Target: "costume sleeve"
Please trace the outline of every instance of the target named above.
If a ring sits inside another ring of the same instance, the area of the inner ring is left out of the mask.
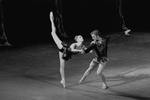
[[[91,42],[90,47],[88,47],[85,51],[84,49],[85,53],[89,53],[94,47],[94,45],[96,44],[92,43]]]
[[[107,47],[108,42],[110,38],[111,37],[105,37],[103,43],[100,45],[102,45],[100,49],[98,50],[101,51],[105,48]]]

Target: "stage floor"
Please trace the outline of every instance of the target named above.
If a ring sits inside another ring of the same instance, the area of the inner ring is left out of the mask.
[[[72,59],[66,62],[66,66],[65,70],[66,74],[66,89],[64,89],[60,83],[59,64],[58,53],[58,49],[54,43],[42,43],[23,46],[15,48],[11,47],[8,47],[0,51],[0,100],[150,100],[150,84],[149,86],[150,80],[150,33],[145,33],[131,32],[129,36],[125,36],[123,35],[118,38],[114,40],[109,42],[108,49],[108,62],[103,72],[106,77],[106,80],[108,84],[109,88],[105,90],[101,89],[102,85],[101,81],[96,74],[96,69],[92,72],[90,76],[82,83],[84,84],[78,84],[79,80],[87,68],[90,62],[94,56],[94,54],[83,54],[85,55],[80,54],[72,56]],[[84,44],[88,47],[90,43],[91,39],[85,39]]]

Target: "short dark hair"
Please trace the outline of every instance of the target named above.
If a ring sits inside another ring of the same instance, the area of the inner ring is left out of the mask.
[[[101,32],[100,34],[99,30],[95,29],[97,30],[95,30],[90,33],[91,35],[94,34],[97,36],[101,36]]]

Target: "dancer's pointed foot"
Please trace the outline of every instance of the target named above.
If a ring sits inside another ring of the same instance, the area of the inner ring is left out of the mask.
[[[10,46],[12,45],[7,42],[6,41],[4,45],[6,46]]]
[[[81,84],[82,83],[84,79],[82,78],[81,78],[78,83]]]
[[[109,87],[105,84],[103,84],[102,89],[104,90],[108,88]]]
[[[63,86],[63,88],[67,87],[65,85],[65,80],[61,80],[60,82]]]
[[[79,84],[81,84],[82,83],[81,79],[78,83]]]
[[[125,35],[129,35],[129,32],[132,30],[129,29],[125,31]]]
[[[50,12],[50,20],[54,20],[53,12]]]

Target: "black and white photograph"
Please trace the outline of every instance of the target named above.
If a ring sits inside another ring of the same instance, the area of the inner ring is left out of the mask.
[[[150,10],[150,0],[0,0],[0,100],[150,100],[150,24],[150,16],[149,12]]]

